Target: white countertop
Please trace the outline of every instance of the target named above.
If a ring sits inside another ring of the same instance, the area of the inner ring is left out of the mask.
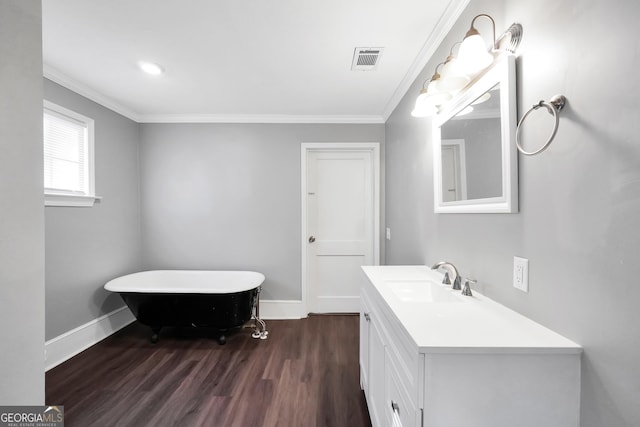
[[[460,291],[453,291],[450,286],[440,284],[444,275],[425,266],[363,266],[363,270],[371,283],[422,353],[476,352],[509,353],[579,353],[583,350],[579,345],[518,313],[482,295],[474,289],[471,297],[461,295]],[[433,291],[444,298],[436,298],[436,302],[426,301],[414,301],[410,297],[402,298],[392,290],[392,286],[401,286],[404,281],[412,286],[419,282],[433,282],[424,284],[425,289],[432,285]]]

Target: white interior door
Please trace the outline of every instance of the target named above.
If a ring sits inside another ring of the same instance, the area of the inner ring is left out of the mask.
[[[441,148],[442,170],[442,194],[443,202],[446,202],[459,200],[459,189],[458,170],[456,151],[454,146],[443,146]]]
[[[305,236],[306,254],[306,268],[307,306],[309,313],[358,312],[360,287],[362,276],[360,266],[377,264],[376,229],[377,225],[376,168],[373,149],[326,149],[306,150],[306,232]]]
[[[441,153],[442,165],[441,169],[442,175],[442,201],[447,202],[467,199],[466,185],[465,147],[464,140],[442,140]]]

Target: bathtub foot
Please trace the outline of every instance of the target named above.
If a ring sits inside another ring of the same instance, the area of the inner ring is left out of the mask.
[[[159,335],[161,328],[157,327],[159,328],[152,328],[152,334],[150,339],[153,344],[157,343],[159,339]]]
[[[226,344],[227,339],[225,335],[223,334],[221,334],[218,338],[217,340],[220,346]]]

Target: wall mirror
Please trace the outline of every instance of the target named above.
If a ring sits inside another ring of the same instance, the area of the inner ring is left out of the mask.
[[[441,213],[512,213],[518,211],[518,186],[517,153],[514,143],[516,122],[515,75],[515,57],[507,54],[465,89],[443,106],[433,122],[434,211]]]

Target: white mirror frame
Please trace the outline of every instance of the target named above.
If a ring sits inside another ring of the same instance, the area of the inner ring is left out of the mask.
[[[509,54],[497,59],[496,63],[469,86],[444,105],[440,112],[433,118],[433,159],[434,181],[434,213],[518,213],[518,182],[517,151],[515,147],[515,137],[517,113],[516,108],[516,90],[515,57]],[[442,185],[441,127],[459,112],[497,84],[500,84],[500,105],[502,148],[502,196],[489,198],[443,202]]]

